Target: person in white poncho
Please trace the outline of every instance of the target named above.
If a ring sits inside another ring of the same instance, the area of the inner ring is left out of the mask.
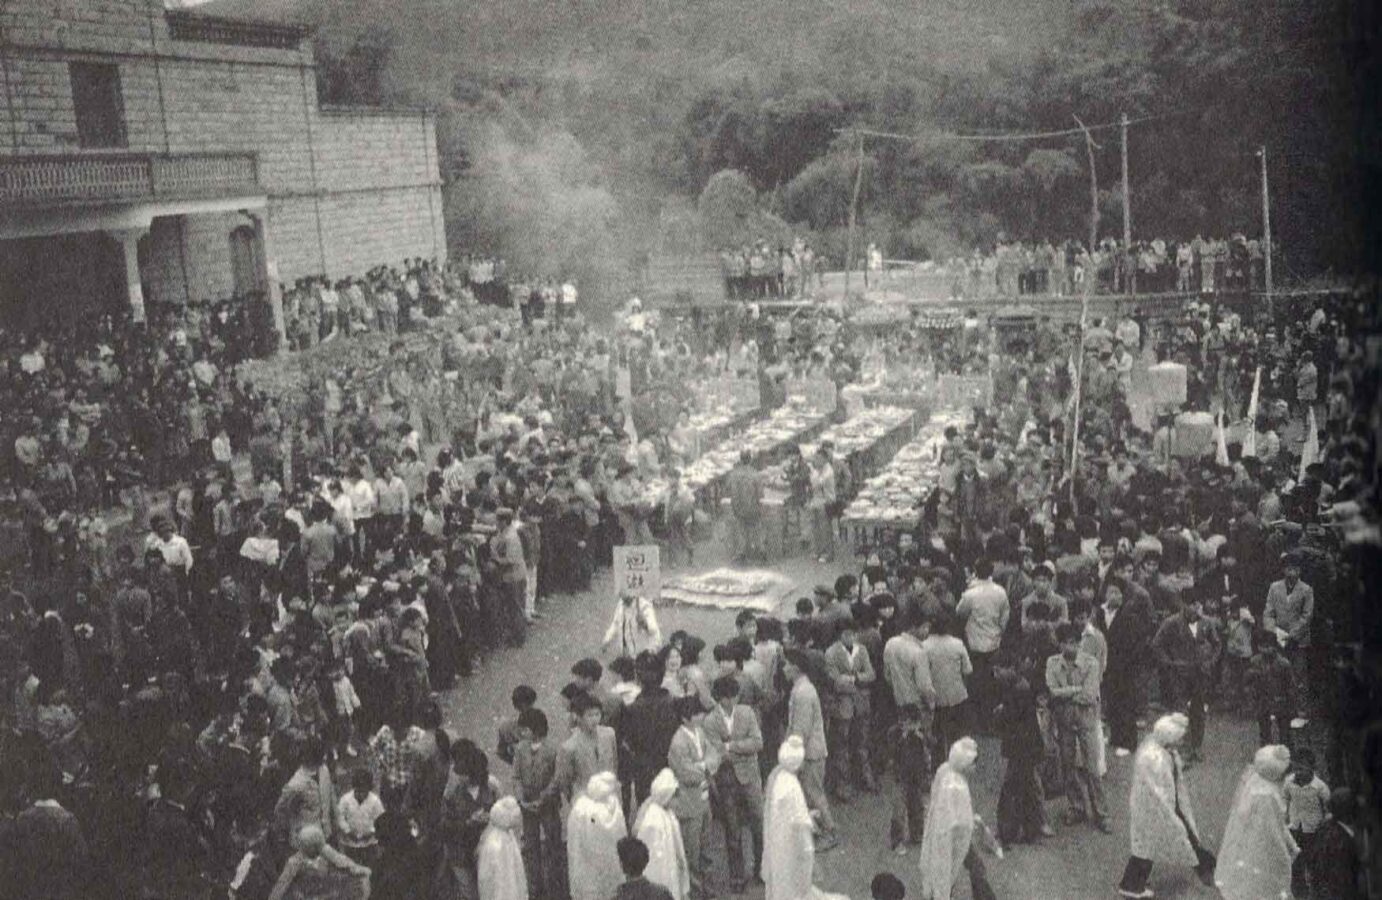
[[[623,878],[617,852],[617,842],[627,834],[626,820],[620,804],[617,778],[608,771],[591,776],[584,794],[578,796],[571,805],[567,821],[567,843],[571,900],[607,900],[614,895]]]
[[[488,824],[481,838],[477,852],[478,886],[480,900],[527,900],[528,894],[525,870],[518,835],[522,825],[522,813],[516,798],[506,795],[490,808]]]
[[[1286,805],[1281,785],[1290,767],[1290,751],[1282,745],[1270,745],[1259,750],[1239,786],[1226,827],[1213,880],[1226,900],[1291,900],[1292,863],[1300,850],[1286,827]]]
[[[982,859],[973,846],[976,828],[983,826],[974,812],[968,779],[974,768],[978,753],[977,743],[970,737],[962,737],[952,745],[946,762],[941,765],[933,779],[921,846],[920,864],[922,880],[921,900],[951,900],[962,869],[968,869],[973,900],[997,900],[988,882]]]
[[[813,814],[808,808],[798,775],[805,761],[805,750],[801,737],[794,735],[783,742],[778,753],[778,765],[770,775],[765,791],[763,879],[765,883],[765,900],[844,900],[838,896],[825,893],[812,885],[815,851],[813,834],[818,828]]]
[[[613,616],[604,636],[602,646],[606,649],[613,649],[617,656],[635,657],[642,651],[658,652],[663,642],[654,607],[649,600],[628,592],[623,592],[615,608]]]
[[[649,852],[649,861],[644,871],[644,877],[667,888],[675,900],[686,900],[690,890],[689,871],[679,823],[675,815],[666,808],[677,790],[678,784],[672,769],[664,768],[652,782],[650,794],[637,814],[633,836],[643,841]]]
[[[1131,898],[1148,898],[1154,895],[1146,886],[1154,863],[1194,866],[1202,882],[1211,885],[1216,858],[1203,847],[1184,776],[1178,749],[1188,731],[1189,723],[1185,714],[1175,713],[1159,718],[1134,757],[1134,770],[1130,801],[1130,856],[1119,886],[1120,895]]]

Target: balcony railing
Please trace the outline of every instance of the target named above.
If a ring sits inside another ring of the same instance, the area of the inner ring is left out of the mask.
[[[252,21],[203,15],[183,10],[171,10],[165,13],[171,36],[174,40],[298,51],[303,40],[310,32],[309,28],[299,25]]]
[[[115,153],[0,157],[0,204],[26,204],[30,205],[198,198],[260,192],[254,153],[226,152],[222,153],[159,154]]]

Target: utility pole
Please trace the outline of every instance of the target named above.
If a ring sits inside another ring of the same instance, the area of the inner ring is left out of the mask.
[[[846,257],[844,302],[848,304],[850,282],[854,253],[855,242],[854,238],[858,203],[862,180],[862,172],[864,164],[864,135],[857,132],[858,144],[856,169],[848,220],[847,249]]]
[[[1076,370],[1072,421],[1068,433],[1071,439],[1069,476],[1071,501],[1075,500],[1075,486],[1079,455],[1079,438],[1083,381],[1084,357],[1084,341],[1090,295],[1097,277],[1097,267],[1090,266],[1093,270],[1086,273],[1083,285],[1076,355]],[[1099,219],[1097,175],[1094,152],[1097,147],[1090,132],[1078,116],[1073,116],[1084,136],[1089,167],[1091,200],[1090,219],[1090,240],[1088,254],[1092,264],[1096,248]]]
[[[1271,232],[1267,154],[1265,143],[1259,150],[1258,155],[1260,159],[1264,265],[1264,282],[1267,307],[1269,317],[1273,316],[1273,284],[1272,261],[1273,252]]]
[[[1130,194],[1128,156],[1128,130],[1129,120],[1127,114],[1123,113],[1120,120],[1121,142],[1121,162],[1123,217],[1123,237],[1124,259],[1126,267],[1125,280],[1125,292],[1131,294],[1136,293],[1136,267],[1134,261],[1131,238]]]

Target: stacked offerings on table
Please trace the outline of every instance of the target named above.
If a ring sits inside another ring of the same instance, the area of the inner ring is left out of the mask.
[[[962,426],[966,420],[965,412],[948,409],[935,412],[918,430],[915,438],[901,449],[884,469],[866,482],[842,515],[842,524],[856,548],[868,542],[878,529],[914,528],[919,522],[921,505],[938,481],[940,450],[945,440],[944,433],[949,426]]]

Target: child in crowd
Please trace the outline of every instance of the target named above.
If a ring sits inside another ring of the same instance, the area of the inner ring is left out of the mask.
[[[1255,624],[1250,608],[1245,604],[1239,604],[1235,615],[1228,624],[1225,642],[1225,651],[1222,656],[1226,677],[1224,684],[1224,696],[1235,707],[1240,706],[1247,695],[1245,688],[1245,678],[1253,653],[1253,637]]]
[[[380,799],[373,789],[373,776],[367,767],[360,767],[353,772],[351,778],[352,790],[341,797],[337,807],[337,821],[339,832],[339,841],[342,851],[354,861],[365,866],[374,867],[378,853],[378,842],[375,829],[377,820],[384,812],[384,807]]]
[[[1292,752],[1292,774],[1282,783],[1287,807],[1287,825],[1300,851],[1293,864],[1292,871],[1293,892],[1298,896],[1306,896],[1305,883],[1314,873],[1310,872],[1312,842],[1316,833],[1328,817],[1330,791],[1327,785],[1315,772],[1315,754],[1310,748],[1299,748]]]
[[[920,844],[926,813],[925,794],[933,773],[931,764],[929,714],[917,705],[909,704],[899,709],[897,722],[890,736],[890,745],[896,748],[895,763],[900,795],[895,800],[890,826],[891,847],[898,856],[906,856],[911,848]]]
[[[1055,635],[1059,617],[1059,613],[1053,605],[1037,600],[1028,609],[1028,623],[1024,633],[1025,646],[1023,655],[1026,666],[1024,673],[1030,677],[1035,673],[1035,681],[1044,680],[1044,669],[1046,660],[1052,655],[1060,651]]]
[[[333,704],[333,713],[330,719],[330,727],[333,750],[339,760],[341,752],[350,757],[356,756],[356,751],[352,744],[354,715],[361,707],[361,701],[346,671],[344,661],[339,659],[332,662],[329,671]]]
[[[1222,647],[1226,640],[1227,627],[1224,617],[1225,612],[1218,597],[1212,595],[1204,598],[1202,605],[1201,621],[1214,636],[1217,644]],[[1225,664],[1224,658],[1225,654],[1220,652],[1209,675],[1209,684],[1214,687],[1221,683]],[[1213,694],[1207,700],[1216,708],[1220,708],[1222,704],[1220,695]]]
[[[1260,745],[1265,746],[1273,743],[1272,725],[1275,720],[1279,743],[1289,744],[1289,724],[1293,716],[1292,668],[1275,634],[1260,628],[1256,633],[1254,644],[1258,648],[1248,668],[1245,683],[1253,703],[1258,722]]]
[[[620,699],[626,707],[630,704],[641,694],[641,687],[637,680],[634,660],[626,655],[615,659],[608,666],[609,670],[614,676],[616,680],[610,691]]]
[[[504,762],[513,765],[515,761],[515,748],[520,739],[519,734],[519,722],[524,712],[534,707],[537,699],[536,691],[525,683],[514,688],[511,694],[511,703],[515,711],[514,715],[503,720],[498,727],[496,755]]]
[[[548,738],[548,720],[541,710],[530,707],[520,712],[515,729],[516,740],[511,750],[514,761],[514,791],[522,811],[523,835],[522,847],[528,882],[538,896],[559,896],[565,884],[565,855],[562,848],[559,786],[555,782],[558,749]]]

